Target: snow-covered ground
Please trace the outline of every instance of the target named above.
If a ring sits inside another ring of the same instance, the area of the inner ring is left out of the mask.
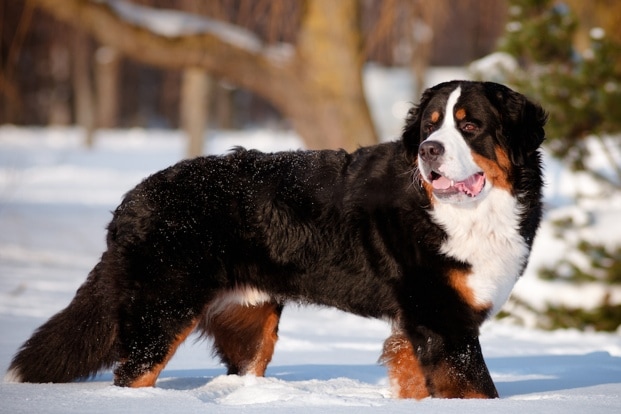
[[[59,413],[132,412],[143,413],[228,412],[271,413],[296,411],[300,413],[347,412],[398,413],[402,412],[519,413],[532,412],[565,413],[572,412],[621,413],[621,335],[567,331],[545,332],[498,322],[486,323],[481,336],[483,351],[501,398],[491,401],[424,400],[419,402],[391,400],[384,368],[376,363],[389,328],[385,322],[363,319],[330,309],[286,307],[280,327],[280,339],[266,378],[227,377],[222,366],[212,358],[209,343],[190,337],[168,365],[154,389],[124,389],[111,386],[111,373],[104,373],[92,381],[70,384],[22,384],[0,383],[0,413]],[[177,132],[151,130],[99,131],[96,146],[91,151],[82,147],[79,129],[45,129],[4,126],[0,128],[0,372],[4,372],[17,349],[41,323],[66,305],[104,249],[105,227],[123,194],[147,175],[180,160],[184,153],[183,137]],[[270,151],[300,148],[302,144],[293,133],[265,130],[252,130],[243,132],[210,132],[207,153],[222,153],[236,144]],[[535,277],[535,267],[565,253],[546,223],[536,243],[532,262],[516,290],[544,302],[556,291]],[[572,186],[580,186],[556,164],[549,160],[546,195],[551,214],[579,214],[579,209],[568,202]],[[620,201],[615,199],[596,210],[606,219],[594,236],[609,242],[621,242]],[[385,85],[391,80],[402,91],[405,85],[397,78],[380,78],[369,88],[375,95],[391,89]],[[402,98],[394,95],[389,107],[399,117],[407,94]],[[388,122],[381,129],[394,137],[399,130]],[[573,294],[574,301],[588,301],[588,291]],[[556,289],[564,295],[571,295],[571,290]]]
[[[37,412],[55,413],[136,411],[153,413],[178,412],[225,412],[241,405],[249,412],[287,411],[295,407],[296,412],[356,412],[363,410],[378,412],[432,412],[455,409],[465,412],[619,412],[621,408],[621,336],[614,334],[581,333],[574,331],[544,332],[493,322],[484,326],[482,338],[484,353],[502,398],[497,401],[398,401],[390,399],[385,372],[376,362],[389,327],[383,322],[363,319],[329,309],[290,307],[283,314],[279,342],[267,378],[224,377],[224,369],[211,357],[209,343],[190,339],[175,356],[163,374],[156,389],[127,390],[113,387],[109,372],[90,382],[59,385],[0,384],[0,413]],[[184,149],[181,134],[173,132],[136,130],[101,132],[94,150],[83,149],[79,130],[23,128],[0,127],[0,333],[0,370],[5,371],[14,352],[38,325],[67,304],[104,248],[105,226],[123,193],[149,174],[182,158]],[[219,153],[236,144],[265,149],[295,149],[301,145],[294,134],[263,130],[213,134],[207,151]],[[523,279],[537,289],[537,281],[530,272]],[[537,247],[545,252],[548,239],[541,238]]]

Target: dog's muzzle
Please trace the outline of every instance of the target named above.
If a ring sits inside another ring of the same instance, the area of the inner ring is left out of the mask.
[[[472,198],[477,197],[482,191],[485,185],[486,181],[485,175],[482,171],[478,171],[461,179],[457,179],[445,176],[441,171],[444,160],[445,148],[443,144],[437,141],[425,141],[420,145],[418,153],[419,163],[419,168],[423,179],[432,185],[434,195],[441,200],[452,201],[462,201],[462,195]]]

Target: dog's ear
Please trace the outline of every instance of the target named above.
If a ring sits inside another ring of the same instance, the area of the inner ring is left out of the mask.
[[[502,139],[506,140],[506,145],[512,162],[517,165],[523,165],[526,161],[539,147],[545,139],[544,127],[547,120],[547,114],[541,106],[531,101],[524,96],[502,85],[490,82],[484,84],[488,99],[497,109],[501,117]]]

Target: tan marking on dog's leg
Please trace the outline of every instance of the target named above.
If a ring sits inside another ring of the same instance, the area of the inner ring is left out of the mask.
[[[267,367],[272,358],[274,350],[278,337],[277,333],[280,316],[275,311],[268,314],[263,326],[262,335],[259,349],[255,358],[248,369],[247,373],[257,376],[264,376]]]
[[[181,343],[192,333],[198,323],[198,319],[191,323],[188,327],[178,334],[174,341],[170,345],[168,353],[162,362],[153,366],[149,371],[138,377],[129,385],[129,387],[136,388],[154,386],[159,375],[176,351]]]
[[[408,398],[421,399],[431,396],[426,385],[426,380],[414,351],[412,344],[404,334],[400,333],[395,333],[385,341],[382,355],[380,361],[387,367],[392,391],[395,397],[402,398]]]
[[[469,386],[462,381],[461,382],[458,374],[457,376],[449,364],[442,364],[430,374],[430,381],[432,382],[434,390],[434,397],[445,398],[476,399],[489,399],[498,397],[497,393],[495,389],[490,389],[487,394],[479,390],[474,390],[471,385]]]
[[[250,375],[263,376],[266,368],[271,360],[277,338],[278,324],[282,307],[278,303],[270,302],[258,305],[248,306],[233,304],[215,314],[210,314],[201,327],[207,334],[213,338],[216,351],[228,368],[228,374]]]

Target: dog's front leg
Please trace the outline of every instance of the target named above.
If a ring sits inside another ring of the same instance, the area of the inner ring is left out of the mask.
[[[407,335],[401,330],[393,328],[393,334],[384,342],[383,353],[379,361],[387,367],[390,384],[393,396],[399,398],[405,398],[422,399],[430,396],[425,377],[411,342]]]
[[[483,358],[480,344],[477,333],[467,332],[459,334],[443,335],[423,326],[417,326],[408,333],[415,354],[426,381],[427,388],[431,396],[443,398],[497,398],[498,394]]]

